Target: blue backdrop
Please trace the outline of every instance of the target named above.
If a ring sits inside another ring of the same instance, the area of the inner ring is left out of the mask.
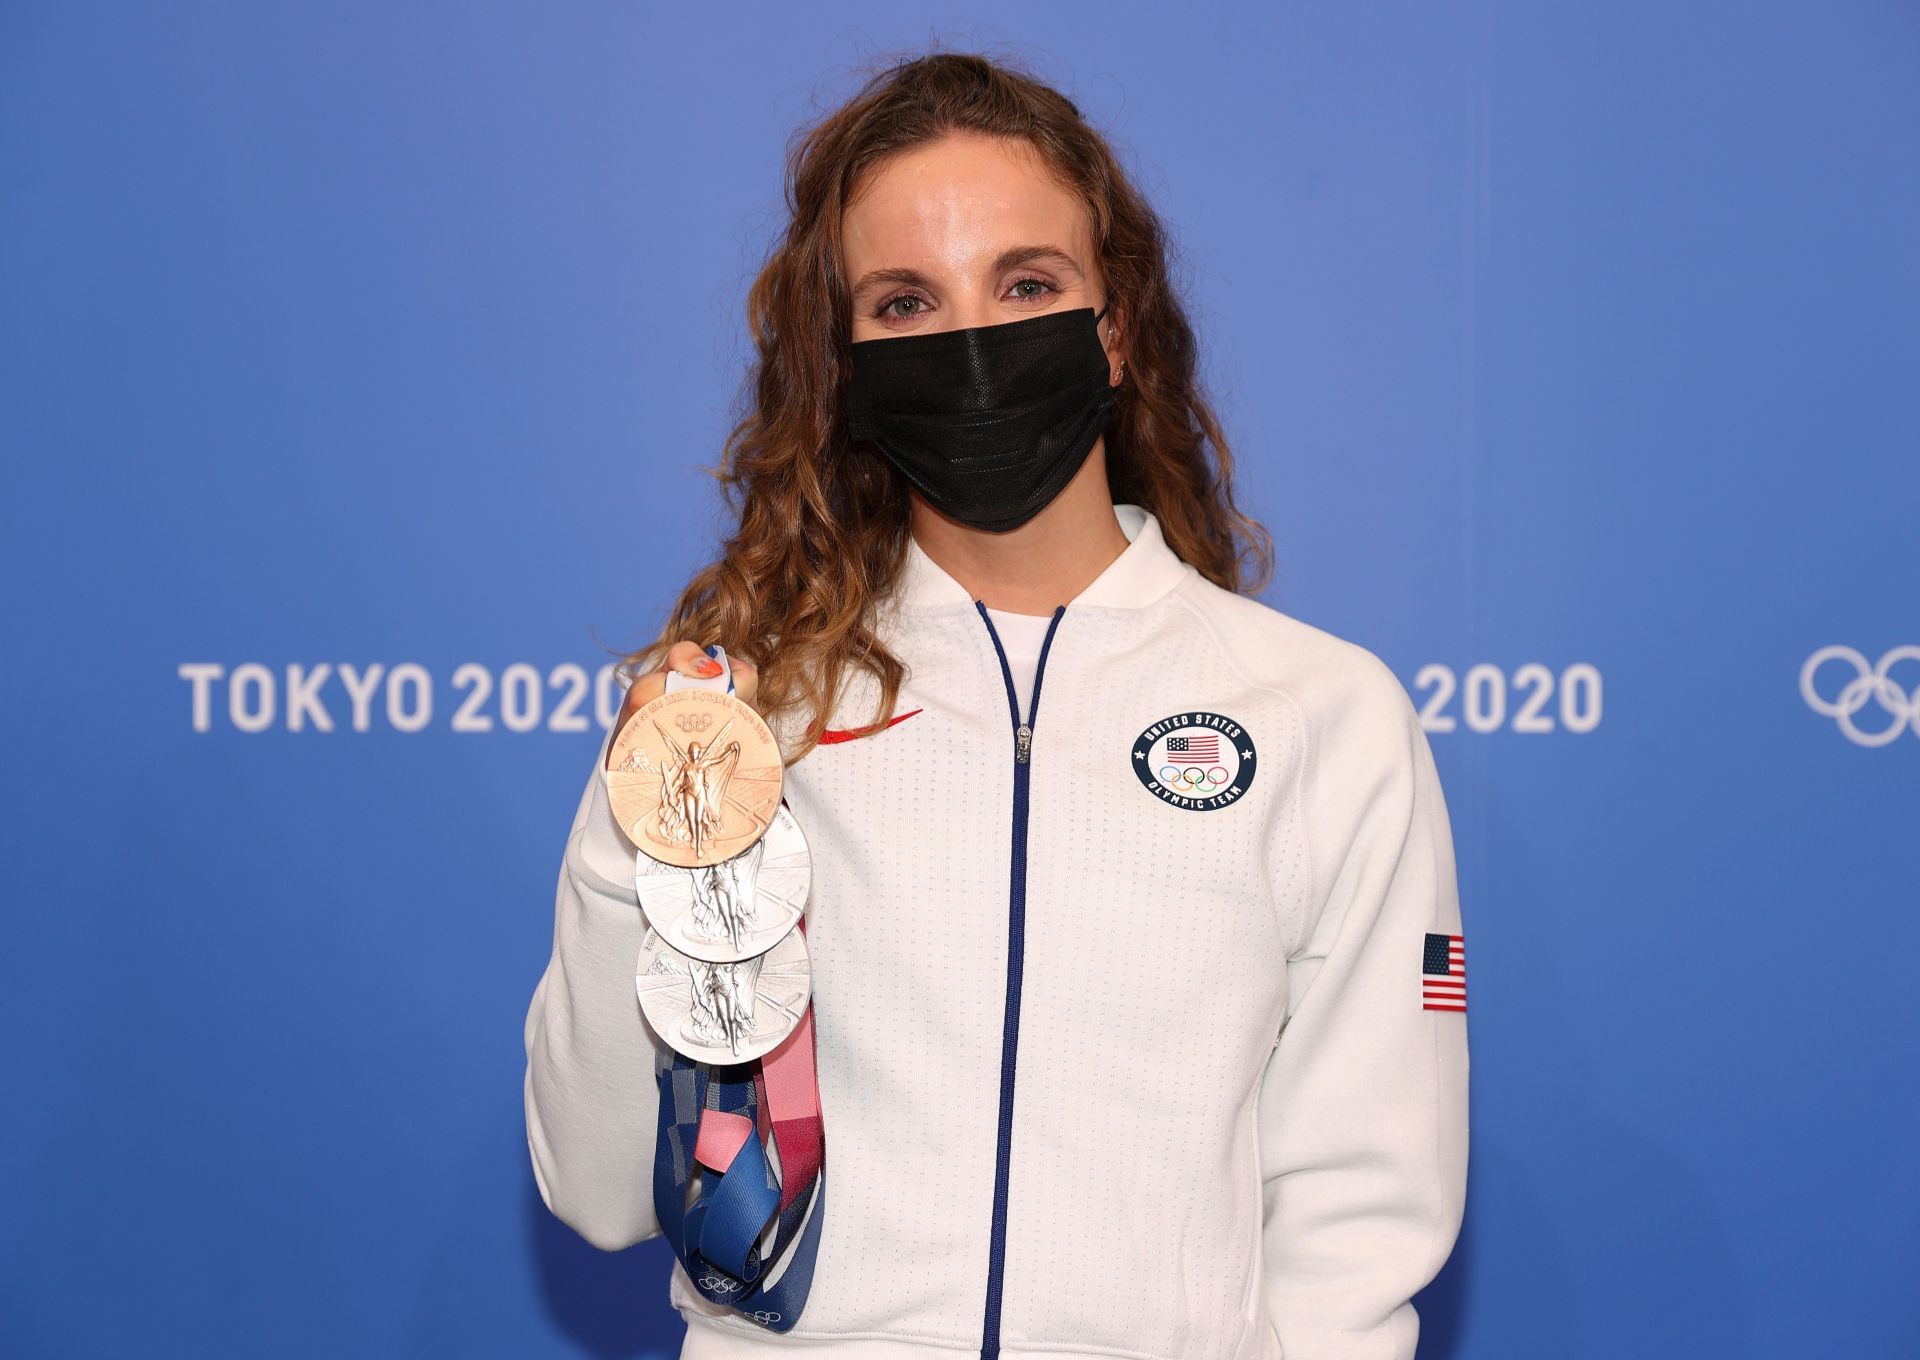
[[[1467,1223],[1452,1262],[1421,1299],[1424,1357],[1906,1357],[1920,1354],[1920,1172],[1913,1161],[1920,940],[1920,10],[1895,0],[1167,6],[859,3],[710,10],[631,4],[12,5],[0,13],[0,447],[4,462],[5,931],[0,976],[10,1084],[0,1145],[0,1352],[10,1356],[673,1356],[664,1245],[603,1256],[544,1212],[523,1142],[521,1021],[547,954],[563,836],[616,693],[604,649],[643,641],[721,523],[709,480],[744,355],[743,292],[780,216],[780,156],[791,129],[849,92],[867,60],[936,40],[1024,57],[1110,131],[1175,231],[1246,495],[1281,552],[1269,603],[1379,651],[1426,712],[1450,800],[1475,970],[1473,1143]]]

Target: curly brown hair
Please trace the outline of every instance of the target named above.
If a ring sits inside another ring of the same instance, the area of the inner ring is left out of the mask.
[[[1249,594],[1266,586],[1274,569],[1270,534],[1234,506],[1230,447],[1198,380],[1196,338],[1168,277],[1169,239],[1158,217],[1070,98],[1006,61],[972,53],[933,52],[894,62],[871,75],[855,97],[794,136],[786,160],[787,223],[748,295],[748,321],[756,354],[715,477],[739,523],[718,557],[689,580],[655,641],[625,655],[621,669],[636,675],[658,667],[673,641],[717,642],[760,668],[755,707],[770,718],[790,710],[809,714],[802,738],[782,753],[788,766],[811,750],[840,698],[848,666],[863,668],[879,683],[875,713],[861,733],[882,730],[907,671],[870,627],[873,605],[895,582],[908,546],[909,500],[906,481],[874,447],[849,441],[843,412],[852,319],[841,239],[843,215],[864,175],[888,157],[959,131],[1025,140],[1087,207],[1099,275],[1129,321],[1128,370],[1104,435],[1111,494],[1153,512],[1172,551],[1222,588]]]

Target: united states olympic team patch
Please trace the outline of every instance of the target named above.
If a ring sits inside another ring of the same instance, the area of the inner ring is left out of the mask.
[[[1230,805],[1244,795],[1255,773],[1257,757],[1253,738],[1237,723],[1221,714],[1204,711],[1186,711],[1158,720],[1140,733],[1133,745],[1131,763],[1142,784],[1165,803],[1188,810],[1211,811]]]

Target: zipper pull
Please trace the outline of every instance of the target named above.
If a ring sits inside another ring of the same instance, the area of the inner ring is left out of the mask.
[[[1031,725],[1023,722],[1018,726],[1016,734],[1016,763],[1028,763],[1029,759],[1032,730]]]

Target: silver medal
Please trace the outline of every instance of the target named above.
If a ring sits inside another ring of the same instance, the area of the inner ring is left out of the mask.
[[[761,1056],[775,1048],[797,1025],[810,1000],[810,963],[804,934],[796,927],[765,953],[734,962],[714,962],[682,954],[651,924],[644,937],[637,965],[636,988],[647,1021],[662,1041],[692,1060],[734,1065]]]
[[[648,922],[676,951],[696,959],[714,962],[735,962],[768,952],[795,926],[804,912],[812,879],[807,840],[787,807],[780,806],[765,833],[738,855],[708,866],[687,868],[664,863],[643,853],[637,855],[635,877],[638,899]]]

